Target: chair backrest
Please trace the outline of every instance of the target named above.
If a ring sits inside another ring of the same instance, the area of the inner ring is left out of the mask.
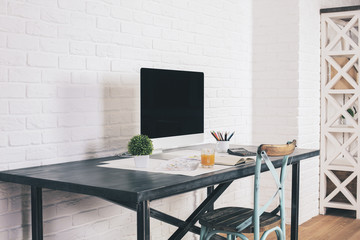
[[[288,163],[288,158],[290,154],[292,154],[296,146],[296,140],[291,141],[286,144],[277,145],[269,144],[263,144],[259,146],[257,151],[255,171],[254,188],[254,215],[250,218],[238,226],[237,228],[239,232],[246,228],[252,223],[254,228],[254,239],[260,239],[260,217],[267,209],[276,197],[279,194],[280,204],[276,209],[271,212],[275,214],[280,211],[281,220],[281,224],[280,228],[283,233],[281,234],[285,235],[285,215],[284,192],[284,183],[286,176],[286,167]],[[259,201],[259,190],[262,162],[263,160],[271,173],[275,181],[277,187],[276,191],[270,199],[260,208]],[[279,176],[276,170],[269,157],[283,157]],[[273,231],[274,229],[270,230]]]
[[[259,239],[260,235],[259,231],[260,227],[260,217],[267,209],[276,197],[279,194],[280,205],[272,212],[275,213],[280,212],[281,222],[280,227],[282,231],[284,236],[286,236],[285,231],[285,214],[284,191],[284,184],[286,176],[286,167],[288,164],[288,158],[290,154],[292,154],[295,149],[296,145],[296,140],[291,141],[286,144],[277,145],[269,144],[263,144],[258,147],[257,153],[254,186],[254,214],[253,218],[254,230],[254,239]],[[260,177],[262,161],[263,159],[274,179],[277,186],[276,192],[274,194],[261,208],[259,205],[259,193]],[[282,163],[280,172],[280,176],[278,176],[277,172],[269,157],[282,157]]]
[[[262,151],[265,151],[267,155],[267,156],[271,157],[280,156],[284,156],[292,154],[295,149],[296,145],[296,140],[291,141],[293,142],[289,142],[286,144],[277,145],[271,144],[263,144],[258,147],[257,153],[260,154],[261,154]]]

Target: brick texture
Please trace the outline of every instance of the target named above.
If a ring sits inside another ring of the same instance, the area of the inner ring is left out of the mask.
[[[79,160],[91,157],[112,155],[125,151],[128,139],[139,132],[139,71],[141,67],[152,67],[201,71],[205,72],[206,110],[205,123],[207,140],[211,140],[209,129],[237,131],[234,142],[250,144],[251,86],[251,24],[238,24],[242,22],[251,23],[251,0],[239,2],[223,0],[210,2],[203,0],[193,3],[189,1],[175,1],[164,3],[154,0],[119,1],[113,0],[34,0],[20,1],[0,0],[0,155],[0,170],[12,169]],[[57,191],[44,191],[44,239],[136,239],[136,216],[133,212],[97,198]],[[28,187],[0,182],[0,239],[31,239],[29,192]],[[204,190],[153,202],[153,206],[185,219],[205,195]],[[251,191],[251,181],[245,180],[235,184],[217,205],[229,204],[247,191]],[[152,239],[167,239],[176,228],[152,219]],[[245,204],[251,205],[251,197],[241,200]],[[188,234],[185,239],[195,239],[194,235]]]
[[[200,71],[205,72],[205,125],[206,141],[213,141],[208,130],[224,130],[237,131],[232,142],[244,144],[258,144],[266,142],[284,142],[293,138],[298,139],[299,147],[319,148],[319,7],[335,7],[359,4],[358,0],[273,1],[259,0],[232,1],[228,0],[212,1],[176,1],[140,0],[128,1],[106,0],[34,0],[20,1],[0,0],[0,156],[0,170],[4,170],[79,160],[92,157],[113,155],[125,151],[128,139],[139,131],[139,71],[141,67],[151,67]],[[46,240],[65,239],[111,239],[134,240],[136,233],[136,216],[133,212],[97,198],[59,191],[44,190],[44,231]],[[15,184],[0,183],[0,239],[31,239],[28,187]],[[306,160],[302,166],[301,177],[300,222],[305,221],[318,213],[318,158]],[[206,190],[194,192],[151,202],[151,206],[183,219],[206,197]],[[235,205],[252,206],[252,177],[235,182],[216,203],[216,207]],[[152,239],[167,239],[176,228],[151,219]],[[264,175],[264,196],[269,196],[272,192],[267,180],[272,176]],[[188,234],[184,239],[198,239],[194,235]],[[286,199],[290,200],[290,189],[288,185]]]

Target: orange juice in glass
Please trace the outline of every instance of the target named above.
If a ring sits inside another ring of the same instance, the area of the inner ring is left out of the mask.
[[[205,148],[201,150],[201,163],[202,167],[206,168],[210,168],[214,166],[215,162],[215,150],[211,148]]]

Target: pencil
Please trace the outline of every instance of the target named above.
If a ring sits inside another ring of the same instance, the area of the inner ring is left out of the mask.
[[[218,136],[220,136],[220,141],[223,141],[223,138],[221,132],[218,132]]]
[[[218,141],[219,141],[218,137],[214,134],[216,133],[211,131],[210,132],[214,138]]]
[[[230,133],[229,131],[222,131],[224,132],[218,131],[210,131],[211,135],[218,141],[229,141],[231,139],[235,132]]]
[[[214,130],[214,133],[216,137],[217,140],[220,141],[220,137]]]

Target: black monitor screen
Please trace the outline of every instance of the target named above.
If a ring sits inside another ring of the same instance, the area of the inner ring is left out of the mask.
[[[204,132],[204,74],[200,72],[169,70],[142,68],[140,76],[141,118],[141,134],[147,135],[151,138],[155,138],[195,134]]]

